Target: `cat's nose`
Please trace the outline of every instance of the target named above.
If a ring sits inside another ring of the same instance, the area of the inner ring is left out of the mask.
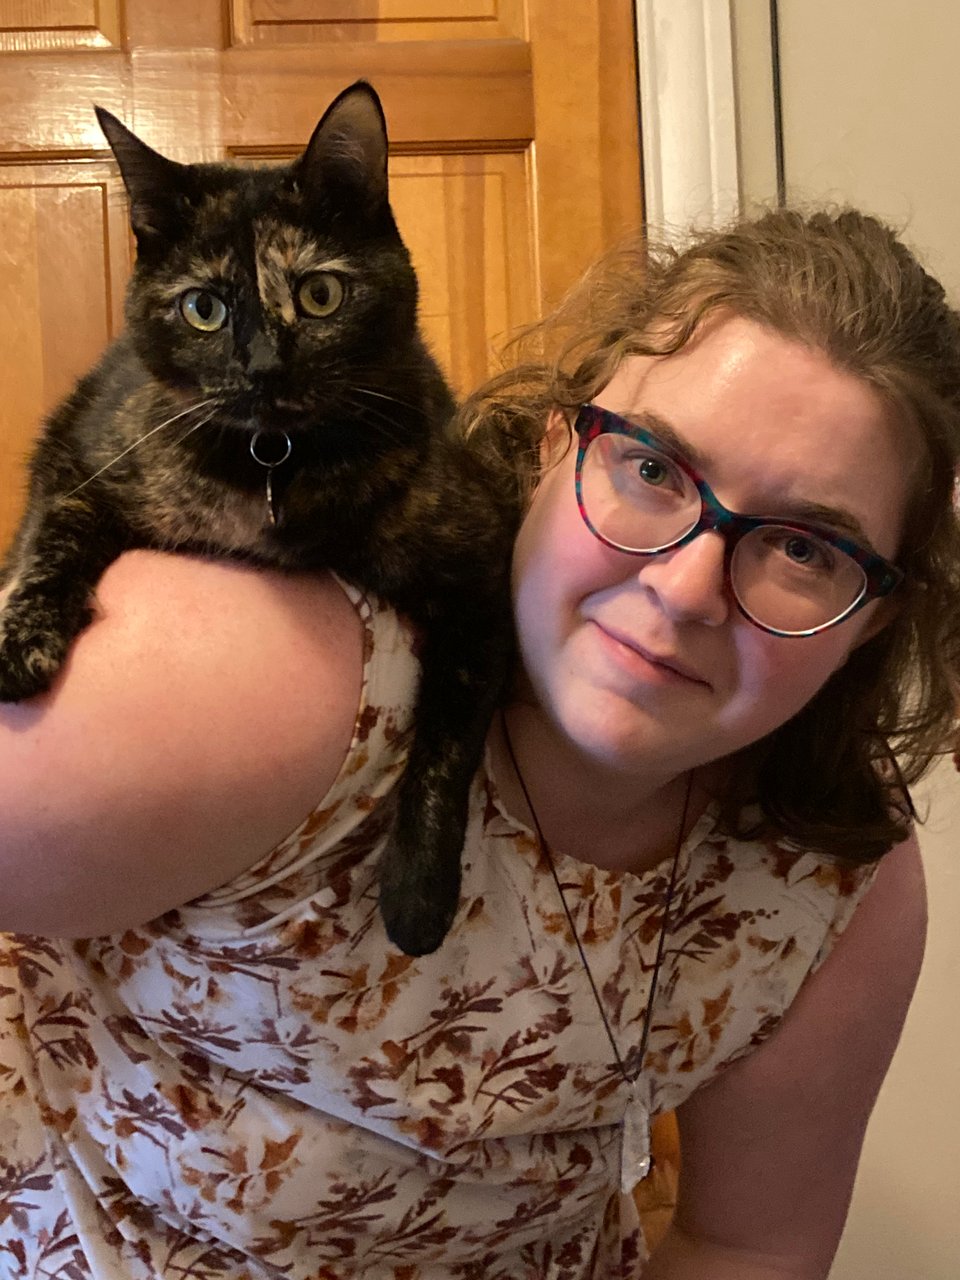
[[[253,337],[250,343],[246,368],[248,373],[260,375],[276,372],[282,366],[275,343],[266,335],[259,331]]]

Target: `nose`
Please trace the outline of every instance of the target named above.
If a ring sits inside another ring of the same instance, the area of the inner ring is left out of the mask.
[[[653,555],[644,560],[638,572],[638,579],[642,587],[655,597],[664,613],[674,622],[695,621],[717,627],[727,620],[731,608],[725,565],[725,540],[717,531],[705,531],[680,548]]]
[[[280,368],[280,359],[275,342],[261,331],[257,331],[250,342],[247,364],[247,373],[257,375],[262,375],[274,373]]]

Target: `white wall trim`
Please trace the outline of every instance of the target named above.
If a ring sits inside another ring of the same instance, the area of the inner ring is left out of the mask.
[[[677,234],[690,226],[723,223],[738,211],[738,168],[734,66],[730,0],[637,0],[638,64],[646,222],[653,233]]]

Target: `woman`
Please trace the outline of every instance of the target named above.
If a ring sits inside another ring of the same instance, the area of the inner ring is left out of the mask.
[[[440,951],[415,960],[389,946],[376,913],[375,862],[388,822],[417,677],[410,632],[399,618],[328,579],[282,578],[229,565],[141,554],[119,561],[101,583],[100,611],[51,696],[3,712],[1,747],[5,952],[0,1005],[0,1249],[9,1272],[128,1277],[621,1277],[759,1280],[826,1276],[841,1231],[866,1121],[898,1037],[921,962],[924,928],[922,875],[891,740],[911,781],[947,736],[958,667],[958,528],[950,491],[960,449],[960,327],[937,286],[883,227],[861,216],[775,214],[704,238],[678,257],[621,256],[585,284],[553,327],[570,335],[557,363],[541,359],[503,376],[464,410],[478,441],[527,474],[532,495],[514,558],[519,669],[474,788],[460,914]],[[677,1107],[684,1155],[678,1214],[664,1242],[647,1262],[630,1190],[645,1170],[647,1114]]]

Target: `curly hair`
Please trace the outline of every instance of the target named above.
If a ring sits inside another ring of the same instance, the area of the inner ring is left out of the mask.
[[[960,320],[940,286],[888,226],[854,209],[805,211],[777,209],[721,229],[696,233],[683,249],[632,243],[612,252],[587,274],[551,317],[523,332],[507,350],[519,352],[519,361],[481,387],[462,407],[458,426],[498,459],[526,495],[532,492],[542,467],[540,444],[550,412],[559,409],[568,419],[605,386],[625,356],[670,354],[685,346],[709,317],[734,313],[827,355],[835,367],[861,378],[920,431],[925,447],[909,502],[897,561],[906,574],[893,618],[877,635],[860,645],[799,714],[743,753],[721,800],[721,814],[730,833],[778,838],[856,862],[874,861],[906,835],[911,808],[904,784],[915,782],[956,733],[960,666],[960,522],[956,488],[960,451]]]

